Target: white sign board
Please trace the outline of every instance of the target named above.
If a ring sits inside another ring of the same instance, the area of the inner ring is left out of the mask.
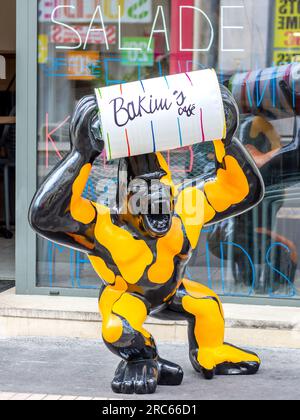
[[[104,23],[117,23],[119,19],[119,14],[118,7],[121,6],[121,23],[148,23],[152,21],[152,0],[76,0],[69,1],[63,0],[39,0],[39,7],[38,11],[39,21],[48,23],[51,22],[51,16],[54,10],[57,8],[54,16],[56,20],[66,23],[90,23],[97,8],[100,4],[101,12],[103,17]]]
[[[213,69],[193,72],[101,88],[96,90],[102,127],[102,132],[105,142],[108,160],[179,148],[202,142],[225,138],[226,134],[225,118],[222,98],[217,76]]]

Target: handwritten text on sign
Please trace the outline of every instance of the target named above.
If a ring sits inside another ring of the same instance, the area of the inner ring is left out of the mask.
[[[225,134],[225,119],[222,98],[216,74],[213,70],[204,70],[195,72],[187,73],[97,89],[96,90],[102,126],[102,132],[105,140],[107,156],[112,159],[174,149],[206,141],[210,141],[223,138]]]

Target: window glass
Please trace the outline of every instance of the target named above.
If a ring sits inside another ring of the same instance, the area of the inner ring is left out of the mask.
[[[70,150],[68,130],[71,116],[76,102],[84,96],[93,93],[94,88],[211,67],[215,68],[221,82],[232,92],[240,111],[240,125],[237,136],[257,163],[266,185],[266,197],[258,207],[236,218],[205,228],[196,251],[191,260],[186,276],[209,286],[221,294],[231,296],[298,298],[300,285],[298,255],[300,248],[299,230],[300,226],[300,136],[300,63],[300,1],[264,0],[174,0],[170,1],[132,0],[104,1],[88,0],[39,0],[38,5],[38,160],[38,184]],[[58,246],[38,237],[37,270],[37,287],[98,289],[100,282],[84,254]],[[176,183],[196,176],[207,179],[215,173],[213,145],[208,143],[165,153]],[[117,161],[108,162],[104,153],[96,162],[84,193],[86,198],[113,206],[117,183]]]

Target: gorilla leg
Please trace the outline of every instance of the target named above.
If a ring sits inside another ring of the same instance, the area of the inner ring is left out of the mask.
[[[102,291],[99,302],[100,311],[102,315],[103,324],[102,333],[104,341],[108,348],[115,354],[121,357],[123,360],[118,367],[112,385],[113,391],[117,393],[130,394],[150,394],[155,392],[157,385],[178,385],[182,382],[183,374],[182,369],[178,366],[169,362],[164,361],[158,357],[157,351],[154,338],[142,327],[148,315],[147,303],[142,297],[132,294],[126,292],[126,286],[123,280],[118,279],[115,286],[108,286]]]
[[[169,304],[167,311],[165,311],[165,316],[171,318],[173,313],[175,316],[180,314],[189,320],[189,331],[190,359],[193,366],[197,371],[202,372],[207,379],[212,379],[214,374],[221,375],[246,375],[255,374],[258,370],[260,366],[260,360],[258,356],[250,352],[244,351],[228,344],[224,343],[225,323],[222,305],[217,295],[206,287],[194,282],[184,279],[176,294]]]

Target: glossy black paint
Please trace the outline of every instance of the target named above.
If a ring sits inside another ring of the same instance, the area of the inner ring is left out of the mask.
[[[159,358],[146,360],[127,362],[121,361],[115,373],[115,377],[112,383],[112,388],[115,393],[124,394],[151,394],[155,393],[157,386],[179,386],[182,382],[184,374],[181,367],[171,362]]]
[[[97,217],[86,225],[73,219],[70,212],[70,205],[73,185],[84,165],[93,163],[103,150],[104,145],[100,134],[101,130],[95,96],[89,96],[81,100],[77,106],[72,119],[70,129],[71,150],[67,157],[53,170],[38,190],[30,208],[29,219],[32,228],[40,235],[59,244],[73,248],[91,255],[101,257],[116,276],[121,276],[120,270],[109,251],[97,241],[94,234]],[[155,343],[152,338],[147,342],[142,334],[134,330],[126,319],[119,317],[123,326],[123,334],[115,344],[106,343],[109,349],[123,359],[117,370],[112,386],[115,393],[148,393],[155,392],[157,384],[170,385],[178,385],[182,382],[183,373],[180,367],[159,359]],[[157,254],[157,240],[170,230],[169,218],[176,217],[173,200],[169,200],[169,214],[165,215],[167,222],[161,220],[161,215],[132,215],[127,205],[128,195],[127,189],[129,181],[139,178],[147,182],[155,180],[159,182],[166,173],[160,166],[155,154],[120,160],[119,175],[126,171],[126,179],[121,179],[117,200],[118,207],[112,211],[111,219],[115,225],[131,233],[134,239],[144,239],[156,260]],[[192,254],[192,248],[183,226],[184,243],[180,254],[174,258],[174,270],[170,279],[164,284],[155,284],[150,281],[146,270],[136,286],[128,285],[127,293],[137,297],[144,302],[148,312],[162,319],[189,319],[190,356],[194,367],[201,370],[195,356],[197,346],[193,330],[195,319],[184,312],[182,306],[182,299],[186,291],[179,287],[175,296],[168,298],[176,289],[184,277],[186,267]],[[225,143],[226,154],[232,156],[237,160],[248,180],[250,192],[245,200],[222,213],[217,213],[211,224],[246,211],[257,204],[263,198],[264,188],[260,175],[250,156],[234,136],[238,125],[238,111],[235,103],[228,91],[222,87],[222,94],[224,102],[228,133]],[[191,185],[203,188],[203,179],[191,179]],[[161,184],[159,199],[165,201],[165,185]],[[82,236],[86,242],[80,244],[69,234]],[[214,178],[221,164],[216,162]],[[206,377],[213,376],[214,372],[204,373]],[[100,296],[105,288],[105,283],[101,289]]]

